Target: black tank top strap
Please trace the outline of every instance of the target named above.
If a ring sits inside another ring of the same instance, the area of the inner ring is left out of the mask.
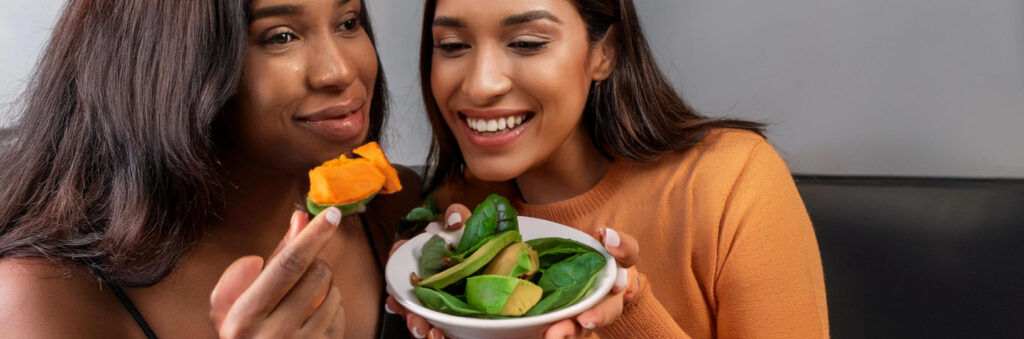
[[[140,328],[144,333],[148,339],[156,339],[157,337],[129,297],[120,286],[113,282],[109,277],[106,271],[95,265],[91,265],[93,270],[113,292],[120,302],[131,315]]]

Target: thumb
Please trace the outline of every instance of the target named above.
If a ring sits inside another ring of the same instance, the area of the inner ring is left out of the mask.
[[[261,272],[264,264],[263,258],[256,256],[248,256],[237,259],[223,273],[210,295],[211,309],[211,315],[215,328],[219,329],[232,306],[235,302],[242,294],[257,278]]]

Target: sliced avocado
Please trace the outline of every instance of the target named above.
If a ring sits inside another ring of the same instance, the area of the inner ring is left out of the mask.
[[[540,287],[528,281],[507,276],[489,275],[481,275],[468,278],[466,285],[466,298],[469,305],[488,314],[507,316],[519,316],[525,313],[541,299],[543,291]]]
[[[484,274],[491,275],[499,275],[512,277],[529,280],[537,271],[539,267],[539,260],[536,252],[526,243],[515,243],[508,246],[497,255],[488,265],[484,270]]]
[[[512,231],[507,231],[490,240],[468,258],[458,264],[419,282],[418,286],[422,286],[437,289],[441,289],[476,272],[486,265],[503,249],[511,243],[520,242],[522,238],[518,232]]]

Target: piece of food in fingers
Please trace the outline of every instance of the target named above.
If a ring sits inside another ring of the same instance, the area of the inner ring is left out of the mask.
[[[359,209],[373,199],[378,193],[389,194],[397,192],[402,189],[397,172],[391,165],[376,142],[371,142],[357,148],[356,153],[362,158],[352,158],[342,155],[338,158],[329,160],[309,172],[310,188],[307,197],[307,208],[311,214],[315,215],[332,206],[336,207],[345,215],[356,213]]]

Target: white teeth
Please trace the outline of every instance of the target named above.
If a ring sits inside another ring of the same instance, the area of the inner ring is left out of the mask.
[[[498,132],[512,129],[522,124],[525,119],[525,116],[510,116],[502,118],[497,118],[488,120],[466,117],[466,123],[471,129],[477,132]]]

